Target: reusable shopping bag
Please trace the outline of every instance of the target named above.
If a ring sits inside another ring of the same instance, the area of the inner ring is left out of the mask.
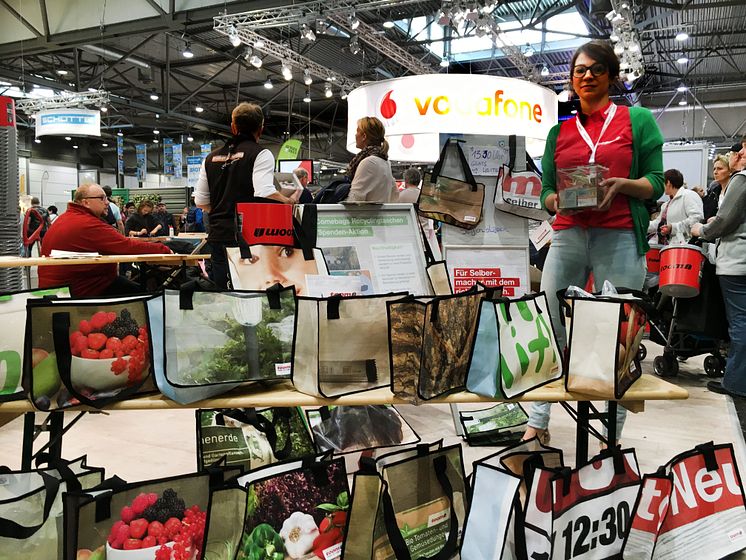
[[[148,302],[155,301],[162,306],[160,295],[103,298],[69,299],[32,299],[27,301],[27,313],[24,362],[24,386],[36,408],[46,411],[82,404],[98,408],[139,394],[156,391],[152,376],[153,368],[153,347],[150,340],[155,329],[151,325]],[[33,366],[33,355],[41,350],[47,352],[51,357]]]
[[[349,453],[384,447],[391,447],[418,443],[421,439],[394,406],[388,405],[358,405],[354,406],[326,406],[313,410],[307,410],[306,414],[317,446],[321,452]]]
[[[484,185],[476,182],[460,145],[463,140],[449,138],[443,146],[439,159],[435,165],[431,174],[425,174],[417,203],[417,210],[420,216],[435,220],[466,229],[473,229],[481,221],[484,201]],[[456,151],[464,179],[442,176],[441,171],[450,148]]]
[[[546,295],[541,292],[515,299],[482,300],[481,304],[476,337],[467,376],[467,390],[481,395],[498,398],[516,398],[528,391],[544,385],[562,376],[561,359],[548,310]]]
[[[200,409],[196,411],[197,439],[197,455],[198,469],[202,470],[225,457],[227,466],[241,466],[247,470],[282,461],[298,459],[315,453],[315,445],[306,425],[302,412],[299,407],[274,407],[269,409],[259,410],[252,408],[230,409]]]
[[[570,324],[568,340],[567,375],[565,381],[567,391],[581,393],[605,399],[620,399],[634,382],[641,376],[642,372],[637,356],[647,320],[642,297],[635,297],[639,292],[624,294],[614,297],[600,296],[592,298],[577,296],[566,296],[562,290],[557,293],[564,316],[570,316]]]
[[[185,389],[201,386],[213,386],[212,395],[228,391],[246,382],[289,380],[292,373],[292,344],[295,316],[294,287],[283,288],[278,284],[264,291],[243,291],[221,292],[196,291],[192,289],[166,290],[163,298],[165,325],[165,382],[176,388]],[[179,399],[183,403],[191,400]]]
[[[294,229],[293,206],[285,203],[236,203],[236,212],[238,220],[238,230],[248,245],[257,244],[274,244],[294,247]]]
[[[469,446],[501,446],[517,443],[522,438],[523,428],[528,420],[528,416],[522,406],[518,403],[499,403],[489,408],[476,410],[459,410],[459,420],[463,429],[463,436]]]
[[[469,358],[475,337],[480,303],[486,292],[476,285],[471,290],[459,294],[429,298],[417,298],[410,296],[401,300],[387,302],[391,371],[391,389],[395,396],[416,404],[421,400],[428,400],[450,392],[461,390],[465,387]]]
[[[240,469],[211,468],[208,472],[183,475],[129,484],[115,477],[87,491],[66,493],[64,497],[64,560],[74,560],[92,551],[91,557],[109,560],[127,560],[131,558],[160,560],[170,549],[169,560],[182,560],[202,557],[207,512],[211,489],[220,487],[230,478],[240,474]]]
[[[525,150],[518,150],[516,144],[516,136],[512,134],[509,138],[509,164],[501,166],[497,181],[494,201],[496,209],[521,217],[539,221],[547,220],[550,214],[542,208],[540,198],[542,187],[541,175],[531,158],[526,154]]]
[[[348,531],[343,558],[386,560],[449,559],[458,552],[458,541],[463,524],[467,502],[461,445],[442,447],[440,442],[383,455],[374,461],[365,461],[363,470],[355,475]]]
[[[433,294],[437,296],[447,295],[451,295],[453,291],[445,260],[436,261],[435,257],[422,225],[420,223],[420,229],[426,261],[426,270]]]
[[[19,292],[7,293],[0,295],[0,320],[7,325],[13,325],[12,329],[7,329],[0,342],[0,402],[21,399],[25,397],[22,382],[22,359],[24,352],[24,340],[26,316],[26,303],[29,299],[47,297],[70,297],[69,288],[65,287],[56,288],[29,290]],[[32,349],[32,368],[45,361],[53,361],[54,357],[50,358],[47,350],[37,349]]]
[[[334,296],[327,298],[297,297],[296,333],[293,352],[293,382],[298,391],[315,396],[334,397],[381,387],[390,383],[390,375],[387,310],[386,302],[403,298],[407,293],[401,292],[384,295],[358,296]]]
[[[746,548],[746,509],[742,482],[737,466],[732,445],[709,442],[677,456],[656,473],[643,476],[642,487],[631,520],[631,526],[622,553],[625,559],[646,560],[672,559],[685,560],[715,559],[723,558]]]
[[[63,512],[63,501],[62,496],[64,492],[90,488],[99,484],[103,479],[105,470],[88,466],[85,456],[72,461],[58,460],[50,460],[47,467],[28,471],[14,471],[0,466],[0,558],[22,558],[26,560],[46,560],[62,558],[63,548],[62,518]]]
[[[236,482],[238,488],[233,492],[242,494],[246,506],[243,521],[243,532],[239,534],[240,542],[228,545],[236,551],[235,560],[273,559],[277,560],[281,558],[302,559],[318,558],[328,560],[340,558],[346,528],[349,505],[349,491],[344,459],[321,456],[260,468],[238,478]],[[213,537],[208,535],[208,547]]]

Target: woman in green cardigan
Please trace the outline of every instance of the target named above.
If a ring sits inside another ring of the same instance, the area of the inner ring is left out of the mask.
[[[646,239],[649,218],[643,202],[646,198],[656,200],[663,194],[662,135],[651,113],[642,107],[617,106],[610,101],[609,88],[619,77],[620,63],[611,46],[604,41],[592,41],[579,47],[571,60],[571,84],[580,101],[580,111],[578,115],[553,127],[548,136],[542,163],[542,203],[547,210],[556,214],[552,243],[543,271],[541,289],[546,292],[559,347],[564,348],[566,341],[565,331],[559,319],[560,312],[556,292],[569,286],[585,287],[592,271],[596,290],[607,280],[617,287],[642,289],[646,271],[645,254],[649,248]],[[603,198],[596,210],[564,210],[560,209],[556,184],[557,170],[595,165],[608,168],[601,183]],[[525,438],[537,436],[544,441],[548,440],[550,403],[536,403],[532,406]],[[617,434],[620,434],[627,411],[620,405],[617,416]]]

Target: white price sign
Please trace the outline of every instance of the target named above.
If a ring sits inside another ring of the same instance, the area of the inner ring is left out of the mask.
[[[509,160],[509,151],[507,147],[501,146],[468,146],[467,160],[472,172],[476,176],[498,176],[502,165],[507,164]]]

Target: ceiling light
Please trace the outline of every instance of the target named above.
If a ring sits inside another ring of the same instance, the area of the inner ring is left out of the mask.
[[[186,137],[187,142],[193,142],[194,140],[194,139],[190,134],[188,137],[187,135],[187,139]]]
[[[682,55],[675,61],[679,64],[684,64],[688,63],[689,59],[686,56]]]
[[[281,71],[283,78],[287,81],[291,81],[293,78],[292,70],[290,66],[289,66],[287,62],[283,62],[281,67]]]
[[[612,42],[616,42],[620,40],[619,34],[618,36],[617,33],[612,31],[612,32],[609,37],[609,38]]]
[[[316,35],[309,25],[305,23],[302,23],[300,29],[300,34],[302,38],[310,42],[316,41]]]
[[[78,145],[74,145],[72,146],[74,149],[78,149],[79,147]]]
[[[344,100],[346,100],[348,97],[348,93],[346,91],[342,91],[341,95],[341,99]]]
[[[623,44],[621,43],[617,43],[614,47],[613,49],[615,54],[620,55],[624,53],[625,48]]]
[[[196,106],[195,109],[196,112],[198,113],[202,113],[204,110],[204,108],[200,106]]]
[[[550,72],[548,67],[544,64],[540,71],[540,75],[544,77],[548,76]]]
[[[41,143],[41,139],[37,138],[35,139],[35,143],[39,144]]]
[[[390,29],[396,26],[394,22],[390,20],[385,20],[387,21],[383,22],[382,26],[387,29]]]
[[[160,132],[158,129],[154,129],[153,132],[153,134],[157,135],[161,133]]]
[[[682,106],[686,106],[687,105],[687,101],[685,100],[680,100],[678,103],[678,105]]]
[[[630,44],[628,48],[630,52],[638,52],[640,49],[640,45],[635,42],[634,42]]]
[[[88,92],[96,92],[99,91],[95,88],[88,88]]]
[[[56,70],[56,73],[61,76],[64,76],[68,74],[68,71],[64,69],[60,69]]]
[[[155,118],[158,119],[160,118],[160,115],[157,113],[155,113]]]
[[[194,57],[194,53],[193,52],[190,48],[190,46],[189,42],[186,42],[184,50],[182,52],[182,57],[190,59]]]
[[[100,109],[100,111],[104,113],[108,112],[108,108],[105,106],[101,106]]]
[[[330,98],[333,96],[332,86],[328,81],[325,85],[325,97]]]
[[[254,47],[259,48],[263,48],[265,45],[265,43],[263,39],[258,39],[254,41]]]
[[[448,59],[449,58],[442,58],[438,65],[443,68],[444,68],[448,67],[450,63]]]
[[[306,92],[306,94],[303,99],[304,102],[309,103],[311,102],[310,92]]]
[[[230,42],[232,46],[236,47],[240,46],[242,41],[238,34],[238,32],[235,26],[230,26],[228,35]]]
[[[528,42],[526,48],[523,53],[526,58],[528,58],[532,57],[535,53],[534,49]]]
[[[353,34],[350,39],[349,48],[351,55],[357,55],[361,50],[359,43],[359,39],[357,34]]]
[[[65,140],[68,141],[72,140],[71,139],[71,137],[69,136],[65,136]]]
[[[261,68],[263,63],[262,59],[258,56],[258,55],[254,54],[249,58],[249,63],[256,68]]]
[[[678,33],[677,33],[675,37],[675,40],[680,42],[683,41],[687,40],[689,37],[688,33],[682,31]]]
[[[304,69],[304,84],[307,85],[311,85],[313,81],[309,71],[307,68],[305,71]]]
[[[577,114],[577,109],[573,109],[569,112],[572,114]]]
[[[685,84],[681,84],[676,88],[678,92],[685,92],[689,89],[688,88]]]
[[[108,143],[102,143],[102,147],[108,147]]]
[[[360,25],[360,21],[355,14],[354,10],[350,15],[348,20],[350,26],[353,31],[357,30]]]
[[[158,143],[158,139],[156,138],[154,138],[152,142],[154,143]]]
[[[156,101],[159,99],[159,95],[155,92],[152,92],[150,95],[150,99],[154,101]]]
[[[273,87],[274,87],[272,82],[271,79],[268,78],[266,82],[264,83],[264,87],[267,89],[273,89]]]
[[[118,133],[117,131],[117,136],[122,137],[123,137],[123,134],[120,130]]]

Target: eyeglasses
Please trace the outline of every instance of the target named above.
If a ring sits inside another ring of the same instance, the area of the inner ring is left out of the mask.
[[[584,77],[588,70],[590,70],[592,75],[596,77],[600,76],[607,72],[608,70],[606,65],[602,63],[595,63],[591,66],[579,65],[574,66],[573,71],[573,77]]]
[[[82,197],[85,199],[97,199],[103,201],[107,200],[107,196],[105,195],[101,196],[94,196]]]

